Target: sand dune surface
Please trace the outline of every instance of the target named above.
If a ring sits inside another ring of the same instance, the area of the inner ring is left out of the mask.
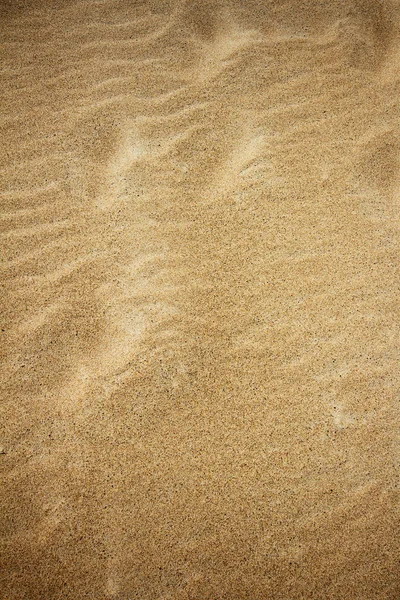
[[[0,5],[1,73],[0,105],[1,371],[1,600],[111,599],[120,600],[397,600],[400,596],[399,559],[399,403],[400,4],[395,0],[3,0]]]

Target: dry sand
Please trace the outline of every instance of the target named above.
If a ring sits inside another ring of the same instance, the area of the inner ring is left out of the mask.
[[[399,596],[399,345],[400,69],[400,3],[396,0],[111,0],[61,1],[1,0],[1,277],[2,395],[1,464],[2,560],[1,600],[105,599],[130,600],[397,600]]]

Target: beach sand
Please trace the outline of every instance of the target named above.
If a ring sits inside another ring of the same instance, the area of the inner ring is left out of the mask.
[[[0,173],[1,299],[1,600],[134,600],[398,600],[400,596],[399,557],[399,425],[400,5],[397,0],[85,0],[2,0],[0,7],[1,69]]]

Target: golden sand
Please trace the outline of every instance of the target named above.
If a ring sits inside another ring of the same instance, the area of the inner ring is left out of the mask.
[[[400,596],[399,553],[399,380],[400,6],[398,0],[37,0],[2,0],[0,10],[1,64],[1,334],[3,358],[1,376],[1,600],[134,600],[397,600]]]

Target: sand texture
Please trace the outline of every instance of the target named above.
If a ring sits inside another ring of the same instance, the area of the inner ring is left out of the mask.
[[[0,62],[1,412],[0,449],[1,553],[0,600],[398,600],[400,596],[399,460],[400,70],[400,1],[393,0],[2,0],[0,4]]]

